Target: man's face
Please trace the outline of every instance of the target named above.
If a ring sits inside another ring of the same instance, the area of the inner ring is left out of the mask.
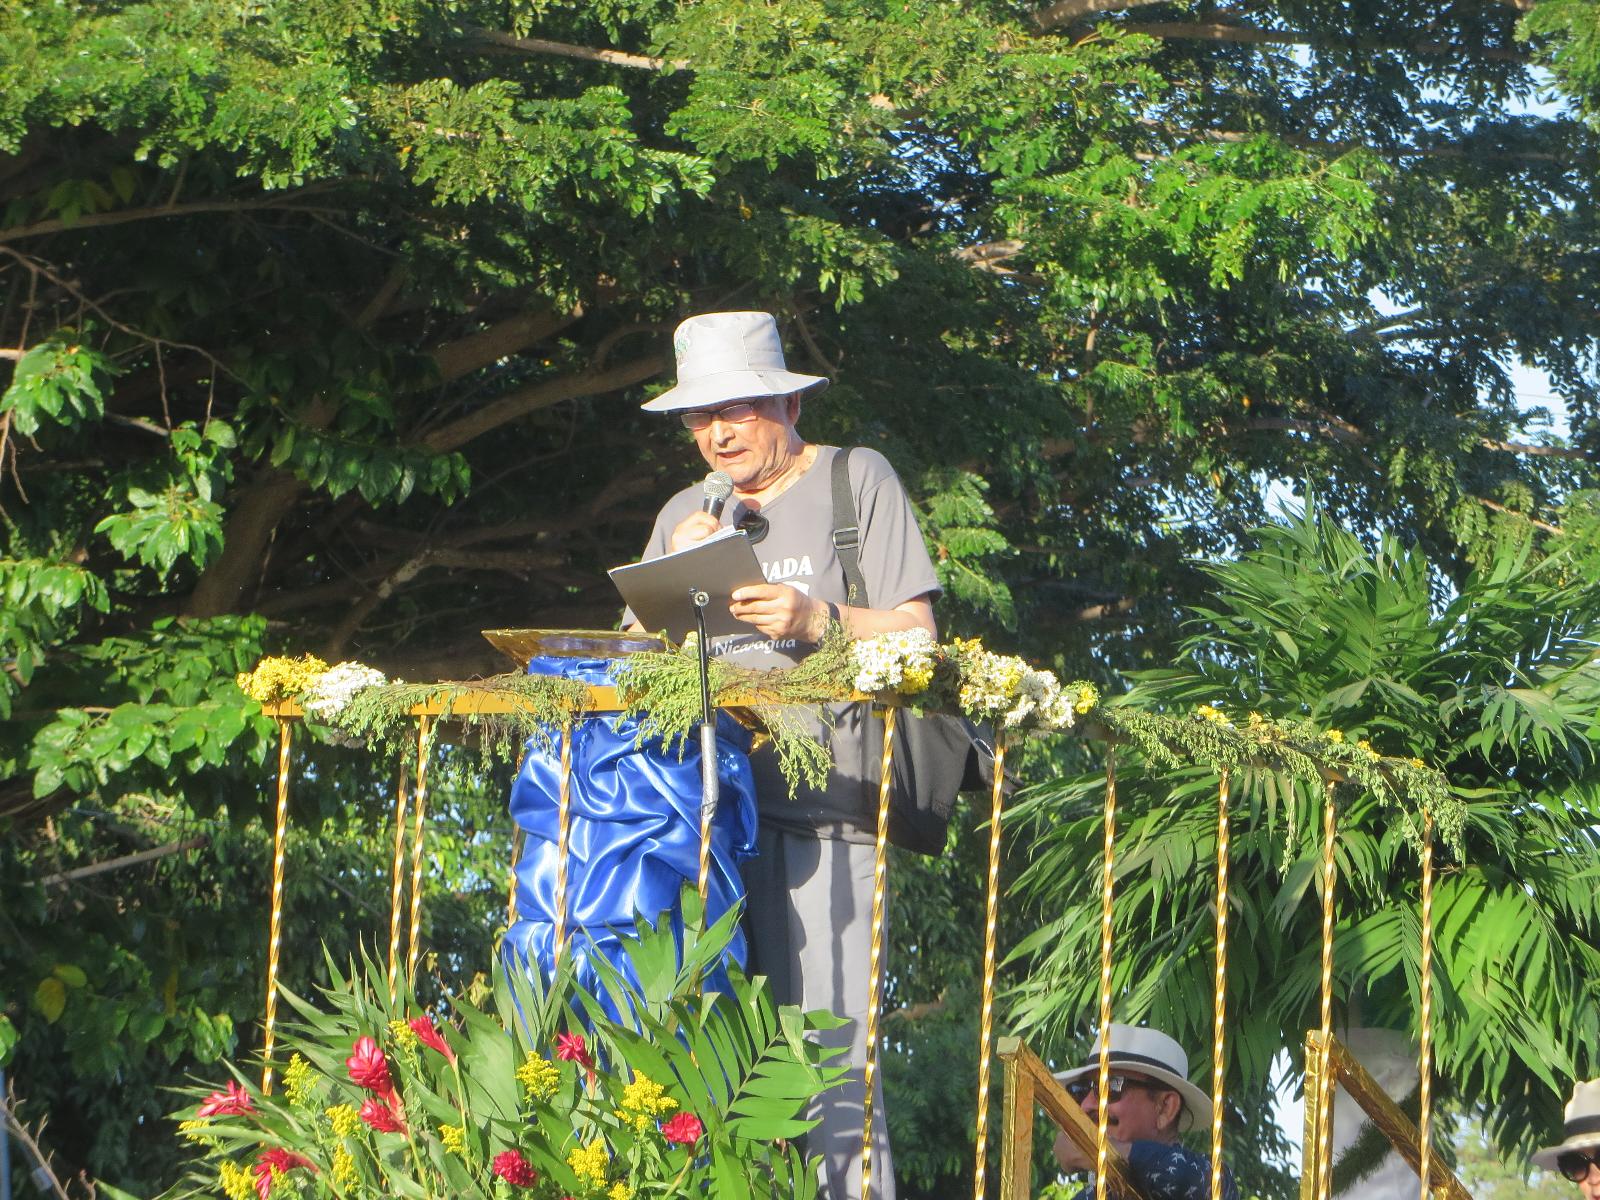
[[[1124,1076],[1125,1082],[1120,1096],[1108,1103],[1108,1132],[1112,1137],[1125,1142],[1144,1140],[1171,1142],[1177,1137],[1177,1120],[1182,1101],[1175,1092],[1151,1080],[1147,1075],[1118,1068],[1115,1073]],[[1098,1105],[1098,1088],[1091,1088],[1081,1103],[1086,1114],[1097,1121]]]
[[[757,492],[781,475],[804,445],[792,424],[798,414],[798,401],[788,397],[772,397],[712,411],[710,421],[701,428],[691,430],[700,454],[711,468],[727,472],[739,493]],[[729,408],[736,417],[754,409],[747,420],[726,420],[720,415]]]
[[[1600,1200],[1600,1165],[1591,1163],[1585,1176],[1579,1183],[1579,1190],[1584,1200]],[[1589,1153],[1594,1153],[1592,1148]]]

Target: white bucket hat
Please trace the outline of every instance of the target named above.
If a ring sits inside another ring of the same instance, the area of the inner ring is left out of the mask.
[[[1110,1069],[1113,1074],[1122,1069],[1140,1074],[1169,1086],[1180,1095],[1195,1127],[1209,1127],[1212,1120],[1212,1104],[1208,1095],[1189,1080],[1187,1054],[1173,1038],[1157,1030],[1114,1023],[1110,1027]],[[1055,1073],[1055,1078],[1064,1085],[1084,1076],[1097,1076],[1102,1036],[1097,1036],[1089,1054],[1088,1065]]]
[[[1557,1157],[1571,1150],[1589,1149],[1600,1146],[1600,1079],[1576,1083],[1571,1099],[1565,1107],[1564,1122],[1564,1139],[1560,1144],[1539,1150],[1532,1155],[1532,1162],[1542,1168],[1555,1170]]]
[[[741,311],[700,314],[684,320],[674,333],[677,385],[641,406],[649,412],[675,412],[714,407],[738,401],[792,394],[815,395],[828,387],[828,379],[788,371],[775,319],[766,312]]]

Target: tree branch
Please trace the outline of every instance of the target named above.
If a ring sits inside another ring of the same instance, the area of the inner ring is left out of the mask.
[[[688,60],[670,60],[605,48],[596,48],[537,38],[524,38],[500,31],[474,27],[470,32],[470,40],[499,50],[536,55],[564,57],[633,69],[659,71],[670,67],[675,70],[689,69]]]
[[[1153,22],[1120,26],[1121,33],[1141,34],[1163,40],[1195,40],[1243,44],[1328,46],[1367,51],[1392,51],[1427,56],[1465,56],[1524,64],[1532,61],[1526,52],[1505,47],[1459,46],[1445,42],[1425,41],[1406,43],[1393,43],[1371,38],[1358,38],[1346,41],[1301,30],[1274,30],[1223,22]]]
[[[669,365],[666,355],[652,354],[607,369],[585,371],[513,390],[482,408],[428,434],[422,444],[435,453],[445,453],[524,416],[569,400],[598,395],[636,385],[661,374]]]
[[[1059,0],[1034,14],[1034,22],[1043,31],[1048,31],[1092,17],[1163,3],[1171,3],[1173,0]]]
[[[146,862],[209,845],[209,836],[201,835],[195,837],[146,850],[91,864],[42,877],[39,881],[41,886],[50,887],[137,865]]]
[[[438,367],[441,382],[451,382],[497,361],[533,346],[574,323],[585,314],[581,303],[564,312],[547,307],[542,310],[519,313],[486,328],[436,347],[432,353]]]
[[[295,197],[328,190],[335,185],[330,181],[276,194],[272,197],[253,200],[239,199],[211,200],[110,211],[82,215],[70,221],[55,218],[0,230],[0,242],[9,242],[61,232],[80,230],[169,217],[221,212],[231,213],[268,210],[307,211],[305,206],[284,202]]]
[[[1560,528],[1517,511],[1484,497],[1477,497],[1478,502],[1485,507],[1492,511],[1516,517],[1527,522],[1537,528],[1554,535],[1562,535],[1564,531]]]

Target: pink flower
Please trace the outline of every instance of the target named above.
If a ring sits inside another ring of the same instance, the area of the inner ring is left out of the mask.
[[[363,1104],[358,1113],[360,1119],[375,1130],[379,1132],[389,1133],[404,1132],[404,1125],[386,1100],[375,1097],[368,1097]]]
[[[384,1096],[392,1096],[394,1089],[386,1059],[373,1038],[364,1036],[355,1042],[352,1055],[345,1060],[351,1080],[358,1085]]]
[[[594,1070],[594,1061],[586,1045],[584,1037],[579,1034],[557,1034],[556,1043],[556,1059],[575,1062],[589,1071]]]
[[[428,1018],[419,1016],[409,1020],[410,1027],[422,1043],[439,1052],[453,1065],[456,1060],[456,1056],[439,1032]]]
[[[514,1187],[532,1187],[538,1182],[538,1175],[519,1150],[512,1149],[501,1152],[492,1161],[492,1170],[494,1174],[504,1179]]]
[[[663,1137],[670,1143],[687,1146],[693,1146],[703,1134],[704,1129],[702,1121],[690,1112],[680,1112],[660,1126]]]
[[[253,1169],[255,1176],[255,1187],[259,1200],[267,1200],[271,1190],[274,1172],[284,1173],[297,1168],[306,1168],[315,1171],[314,1165],[303,1157],[281,1148],[274,1147],[262,1152]]]
[[[236,1082],[229,1082],[226,1092],[219,1091],[213,1092],[202,1102],[197,1111],[197,1118],[205,1118],[213,1116],[229,1116],[249,1114],[254,1111],[252,1102],[248,1092]]]

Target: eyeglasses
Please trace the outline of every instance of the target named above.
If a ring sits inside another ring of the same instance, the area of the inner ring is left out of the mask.
[[[1581,1182],[1587,1177],[1591,1165],[1600,1167],[1600,1158],[1589,1153],[1574,1150],[1557,1155],[1556,1164],[1557,1168],[1564,1177],[1573,1182]]]
[[[696,431],[706,428],[715,420],[731,424],[743,424],[755,419],[764,400],[756,400],[731,404],[715,409],[691,411],[680,414],[680,419],[685,428]]]
[[[1120,1099],[1128,1087],[1137,1087],[1153,1091],[1165,1091],[1172,1090],[1164,1085],[1148,1080],[1131,1078],[1125,1075],[1113,1073],[1108,1078],[1108,1099],[1114,1102]],[[1098,1088],[1097,1075],[1091,1075],[1077,1078],[1065,1085],[1067,1092],[1076,1101],[1080,1103],[1091,1093],[1097,1093]]]

